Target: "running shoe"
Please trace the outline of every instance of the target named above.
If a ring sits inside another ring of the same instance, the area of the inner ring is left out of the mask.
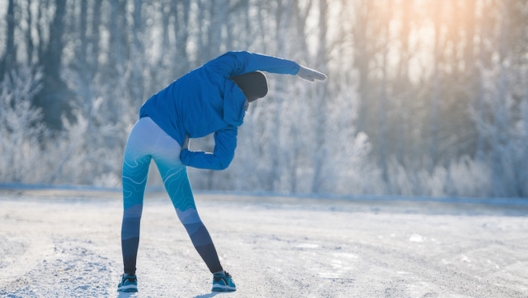
[[[138,291],[137,286],[137,279],[136,275],[133,275],[123,274],[121,280],[121,281],[118,286],[118,291],[121,292],[136,292]]]
[[[212,291],[215,292],[229,292],[236,291],[236,286],[234,283],[230,274],[224,271],[224,273],[215,273],[213,276],[213,284]]]

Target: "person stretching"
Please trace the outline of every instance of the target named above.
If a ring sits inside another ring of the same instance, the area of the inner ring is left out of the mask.
[[[325,80],[326,76],[320,72],[307,68],[289,60],[243,51],[231,51],[220,56],[181,77],[148,99],[140,109],[140,117],[131,130],[125,148],[122,173],[123,203],[124,208],[121,231],[122,254],[124,269],[118,288],[119,292],[137,292],[136,264],[140,234],[140,222],[142,214],[144,193],[151,159],[156,163],[165,188],[171,200],[179,219],[185,228],[196,250],[213,275],[212,292],[236,291],[236,286],[231,276],[223,268],[210,235],[198,213],[187,172],[187,166],[203,169],[222,170],[227,168],[233,159],[237,143],[237,129],[242,123],[249,104],[257,99],[265,96],[268,91],[266,76],[260,71],[272,73],[296,75],[308,81]],[[215,145],[213,152],[189,151],[188,146],[190,138],[201,138],[214,132]]]

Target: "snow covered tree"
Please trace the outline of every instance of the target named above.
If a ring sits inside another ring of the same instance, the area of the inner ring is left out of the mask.
[[[40,70],[35,71],[29,67],[22,67],[17,70],[13,69],[5,75],[0,87],[0,153],[0,181],[12,183],[38,183],[46,170],[40,166],[42,148],[40,141],[47,137],[46,129],[42,121],[43,116],[41,110],[32,106],[32,99],[41,87],[40,82],[42,75]]]

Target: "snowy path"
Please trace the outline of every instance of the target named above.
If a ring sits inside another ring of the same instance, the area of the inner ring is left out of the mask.
[[[528,206],[498,206],[390,201],[382,202],[325,200],[286,198],[253,197],[199,194],[197,200],[199,211],[214,240],[224,266],[233,276],[239,290],[235,293],[215,295],[219,297],[528,297]],[[20,192],[0,190],[0,297],[129,297],[115,292],[121,270],[120,241],[121,204],[118,193],[89,191],[29,190]],[[211,276],[192,246],[167,197],[162,194],[148,194],[144,208],[138,264],[139,292],[131,297],[214,297],[210,290]]]

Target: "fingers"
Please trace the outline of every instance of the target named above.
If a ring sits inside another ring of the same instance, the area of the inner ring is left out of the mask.
[[[327,76],[324,74],[320,72],[316,71],[313,71],[314,75],[313,75],[315,80],[318,80],[323,81],[327,79]]]
[[[297,75],[301,78],[307,80],[311,82],[314,82],[315,80],[324,81],[327,77],[326,75],[318,71],[302,66],[300,66],[299,70]]]

